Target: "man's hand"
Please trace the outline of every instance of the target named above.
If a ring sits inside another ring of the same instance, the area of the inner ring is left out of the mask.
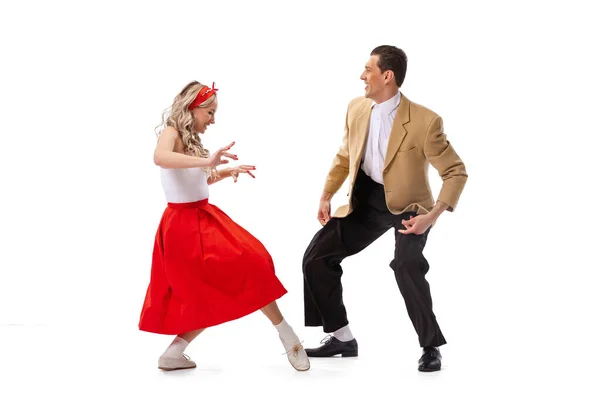
[[[320,201],[318,215],[318,219],[322,226],[324,226],[331,218],[331,207],[330,200],[325,200],[321,199]]]
[[[448,209],[448,205],[443,202],[438,201],[433,208],[428,214],[423,215],[411,216],[409,220],[403,220],[402,223],[407,229],[399,229],[398,231],[403,234],[411,234],[420,235],[424,233],[437,219],[444,211]]]
[[[432,224],[434,220],[430,214],[423,215],[411,216],[409,220],[402,220],[402,224],[404,225],[406,229],[399,229],[398,232],[406,235],[411,234],[420,235],[424,233]]]
[[[327,192],[323,192],[320,201],[318,213],[318,219],[323,227],[331,218],[331,199],[333,196],[333,194]]]

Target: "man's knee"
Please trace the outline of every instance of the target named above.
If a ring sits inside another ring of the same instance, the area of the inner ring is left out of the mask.
[[[306,276],[307,274],[312,268],[313,263],[312,262],[313,259],[310,253],[307,248],[307,250],[304,255],[302,263],[302,270],[304,275]]]
[[[314,272],[316,261],[318,257],[318,248],[319,250],[318,242],[315,237],[311,242],[307,248],[304,254],[302,262],[302,268],[304,276],[310,275]]]
[[[322,258],[322,254],[324,254],[326,250],[325,248],[330,240],[328,240],[325,228],[321,228],[314,236],[305,251],[303,258],[303,271],[310,267],[316,259]]]
[[[396,273],[406,273],[410,274],[414,272],[426,273],[428,269],[428,263],[422,255],[414,255],[416,256],[408,257],[396,258],[391,261],[389,267]]]

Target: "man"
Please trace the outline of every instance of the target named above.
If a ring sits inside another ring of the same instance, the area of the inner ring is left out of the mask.
[[[445,210],[454,211],[467,179],[465,166],[444,134],[442,119],[432,111],[411,101],[399,91],[406,75],[407,57],[401,49],[391,46],[379,46],[373,50],[360,78],[366,83],[365,95],[351,101],[347,110],[345,133],[342,145],[334,160],[326,180],[317,216],[323,227],[314,237],[306,250],[303,261],[306,326],[323,326],[323,330],[331,335],[321,347],[307,350],[309,357],[358,356],[358,343],[350,331],[343,301],[341,280],[342,270],[340,263],[345,258],[361,251],[391,228],[395,229],[395,248],[394,257],[390,264],[423,350],[418,366],[419,371],[438,371],[441,367],[441,356],[438,347],[446,343],[433,311],[429,285],[425,278],[429,265],[422,253],[431,227]],[[349,204],[339,208],[331,218],[330,200],[348,177],[350,178]],[[444,182],[435,204],[428,181],[429,163],[437,170]]]

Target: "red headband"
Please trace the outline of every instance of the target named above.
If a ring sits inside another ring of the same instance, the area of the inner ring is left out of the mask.
[[[203,87],[199,92],[196,98],[188,107],[189,111],[195,108],[199,105],[206,101],[208,99],[220,89],[215,89],[215,84],[213,81],[212,88],[210,88],[207,86]]]

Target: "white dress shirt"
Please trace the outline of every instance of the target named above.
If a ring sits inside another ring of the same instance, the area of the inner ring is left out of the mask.
[[[394,119],[401,100],[400,91],[395,96],[384,102],[379,104],[374,104],[371,112],[368,137],[363,156],[362,170],[372,179],[378,183],[383,184],[382,172],[390,135]]]

